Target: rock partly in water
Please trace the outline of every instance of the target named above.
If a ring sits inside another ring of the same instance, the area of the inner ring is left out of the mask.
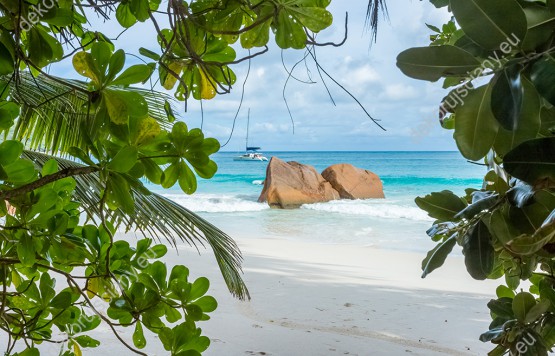
[[[329,167],[322,172],[323,178],[330,183],[335,190],[338,191],[342,199],[358,199],[381,198],[385,198],[382,182],[378,176],[372,172],[364,169],[357,168],[350,164],[336,164]]]
[[[268,165],[263,189],[258,202],[267,202],[271,207],[278,208],[297,208],[304,204],[323,202],[339,199],[339,194],[312,166],[306,165],[296,162],[285,162],[273,156]]]

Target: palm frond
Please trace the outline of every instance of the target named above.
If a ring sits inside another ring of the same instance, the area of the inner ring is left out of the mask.
[[[377,38],[378,23],[379,21],[380,13],[387,18],[388,12],[386,2],[385,0],[369,0],[367,10],[365,27],[370,29],[371,33],[371,39],[374,43]]]
[[[65,152],[72,146],[84,148],[86,141],[84,135],[88,135],[88,129],[93,123],[94,113],[89,110],[90,94],[87,93],[87,82],[54,77],[47,77],[43,75],[35,76],[27,72],[22,72],[17,80],[11,81],[11,97],[22,106],[21,114],[16,123],[13,138],[26,142],[27,146],[34,150],[41,149],[52,153]],[[145,98],[149,107],[149,115],[160,123],[163,128],[167,129],[171,127],[164,109],[166,102],[173,103],[174,99],[169,95],[151,90],[139,88],[126,89],[137,92]]]
[[[139,232],[144,236],[160,240],[160,235],[175,247],[177,243],[176,238],[198,248],[198,245],[205,247],[206,242],[212,249],[224,279],[231,293],[240,299],[250,298],[248,290],[241,276],[241,267],[242,257],[238,247],[231,237],[194,213],[182,206],[158,194],[149,191],[145,188],[131,187],[135,202],[135,212],[134,216],[129,216],[119,209],[109,212],[110,219],[120,228],[124,228],[126,232],[133,230]],[[100,216],[99,203],[102,186],[97,173],[73,177],[77,183],[75,193],[83,208],[91,219],[95,219]],[[55,159],[61,169],[83,166],[75,162],[58,157],[32,151],[24,151],[24,157],[33,161],[39,170],[49,159]]]

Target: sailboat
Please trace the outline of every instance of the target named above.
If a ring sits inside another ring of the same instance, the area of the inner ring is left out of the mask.
[[[249,146],[248,144],[249,136],[248,131],[249,133],[250,115],[250,110],[249,108],[247,125],[246,148],[246,153],[242,155],[234,157],[234,161],[268,161],[268,158],[263,155],[262,153],[258,152],[261,148],[259,147]]]

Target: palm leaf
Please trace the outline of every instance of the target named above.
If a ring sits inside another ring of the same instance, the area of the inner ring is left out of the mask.
[[[388,13],[386,2],[385,0],[369,0],[367,8],[366,21],[365,26],[370,29],[371,33],[372,41],[376,42],[377,36],[379,17],[381,12],[386,18]]]
[[[134,230],[146,237],[151,237],[160,240],[160,235],[176,248],[178,239],[198,248],[198,245],[205,247],[206,242],[212,249],[222,274],[231,293],[240,299],[250,298],[248,290],[241,276],[241,267],[242,257],[237,245],[232,238],[208,222],[184,207],[158,194],[149,191],[144,187],[131,187],[134,198],[135,212],[134,216],[129,216],[119,209],[108,212],[110,220],[119,228],[124,228],[126,232]],[[77,199],[91,219],[97,219],[100,215],[99,205],[100,193],[103,188],[97,173],[74,177],[77,184],[75,192]],[[55,159],[61,169],[83,166],[75,162],[58,157],[31,151],[24,151],[24,157],[32,161],[40,169],[49,159]]]
[[[30,149],[47,151],[52,153],[65,152],[71,147],[75,146],[85,149],[86,145],[85,135],[89,133],[89,126],[93,124],[94,112],[90,112],[88,104],[91,95],[88,91],[86,82],[41,75],[35,77],[27,72],[21,72],[17,79],[10,82],[12,99],[21,105],[21,113],[16,123],[12,138],[25,142]],[[172,129],[163,106],[167,103],[173,103],[173,99],[169,95],[151,90],[138,88],[126,88],[129,90],[137,92],[145,98],[149,107],[149,115],[160,123],[163,128]]]

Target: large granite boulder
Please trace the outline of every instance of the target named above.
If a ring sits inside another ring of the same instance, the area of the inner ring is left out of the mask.
[[[336,164],[329,167],[322,172],[323,178],[330,183],[333,188],[337,191],[342,199],[358,199],[381,198],[385,198],[382,182],[378,176],[372,172],[363,169],[357,168],[350,164]]]
[[[287,209],[288,208],[296,208],[304,204],[331,201],[339,198],[339,194],[312,166],[301,164],[297,162],[285,162],[273,156],[268,165],[263,189],[258,202],[267,202],[271,207]]]

